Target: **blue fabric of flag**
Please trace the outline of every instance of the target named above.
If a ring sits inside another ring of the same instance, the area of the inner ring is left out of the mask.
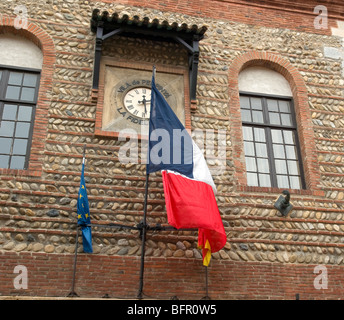
[[[78,196],[77,205],[77,223],[81,226],[84,252],[91,253],[93,252],[92,245],[92,237],[90,223],[91,223],[90,216],[89,206],[85,181],[84,176],[84,169],[85,165],[83,161],[80,185]]]
[[[151,105],[149,125],[149,140],[147,166],[147,174],[162,170],[171,170],[183,174],[188,177],[193,179],[193,150],[191,137],[174,112],[156,87],[155,82],[155,76],[153,71],[151,91]]]

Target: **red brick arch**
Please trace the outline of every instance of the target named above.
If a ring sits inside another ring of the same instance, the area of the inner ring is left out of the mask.
[[[273,70],[283,75],[288,82],[291,88],[293,96],[302,157],[305,177],[307,189],[311,192],[320,195],[324,194],[319,189],[320,171],[317,157],[315,141],[310,108],[309,109],[307,88],[300,73],[290,62],[280,55],[266,52],[255,51],[251,51],[237,57],[232,63],[229,69],[230,115],[231,135],[233,150],[234,163],[236,170],[235,175],[239,189],[251,189],[257,191],[281,191],[279,190],[270,190],[273,188],[260,188],[254,187],[248,188],[247,185],[244,156],[239,96],[238,79],[239,73],[246,68],[254,66],[262,66]]]
[[[48,113],[50,102],[49,95],[52,89],[52,83],[53,73],[56,57],[55,47],[52,39],[45,31],[35,24],[29,21],[26,29],[19,29],[15,28],[15,18],[3,15],[0,19],[0,34],[12,34],[21,36],[31,41],[40,48],[43,54],[43,63],[41,73],[41,77],[35,116],[35,121],[33,133],[32,144],[28,169],[26,170],[0,169],[1,174],[27,175],[34,176],[40,176],[42,171],[42,165],[44,145],[47,133],[48,119]]]

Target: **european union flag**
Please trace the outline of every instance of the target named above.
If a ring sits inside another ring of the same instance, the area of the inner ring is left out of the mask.
[[[89,253],[93,253],[92,245],[92,241],[91,228],[89,225],[91,224],[89,206],[86,188],[84,177],[85,157],[83,160],[81,178],[77,204],[77,219],[78,217],[77,223],[81,226],[82,232],[83,246],[84,252]]]

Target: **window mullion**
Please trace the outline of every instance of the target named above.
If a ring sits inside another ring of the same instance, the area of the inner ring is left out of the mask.
[[[277,178],[275,165],[273,149],[272,138],[271,134],[271,130],[270,126],[265,128],[267,144],[268,159],[270,168],[270,172],[271,182],[272,187],[277,187]]]
[[[9,71],[7,70],[2,70],[2,75],[0,83],[0,100],[4,101],[3,100],[5,99],[5,95],[8,83],[9,75]]]
[[[302,158],[301,151],[299,143],[297,143],[296,142],[295,148],[296,146],[297,157],[299,169],[300,170],[301,186],[304,189],[306,189],[306,185],[305,180],[304,171]],[[295,140],[298,142],[299,142],[298,132],[297,129],[294,130]]]
[[[262,100],[263,114],[264,120],[264,124],[265,126],[269,125],[270,121],[269,123],[269,118],[267,104],[267,99],[263,97]]]
[[[269,126],[270,122],[269,120],[269,116],[267,104],[267,99],[264,97],[262,97],[262,101],[263,111],[265,126],[266,142],[267,146],[268,160],[270,168],[270,174],[271,186],[276,188],[277,184],[277,179],[275,165],[274,160],[273,147],[272,142],[271,129]]]
[[[304,170],[301,152],[299,140],[298,129],[297,125],[296,116],[295,112],[291,112],[293,113],[291,114],[294,127],[294,133],[296,142],[297,140],[296,147],[297,155],[299,168],[300,172],[301,183],[301,187],[304,189],[306,189],[306,185],[305,181]],[[292,110],[295,110],[293,101],[290,102]]]

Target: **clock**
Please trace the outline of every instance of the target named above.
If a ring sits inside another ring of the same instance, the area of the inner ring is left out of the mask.
[[[147,69],[141,65],[134,67],[131,63],[129,67],[123,63],[104,58],[101,68],[100,87],[100,94],[103,98],[98,99],[97,108],[95,130],[95,135],[114,136],[127,132],[130,134],[137,134],[140,136],[148,136],[151,101],[151,93],[152,67],[147,65]],[[184,94],[185,86],[187,79],[187,72],[179,69],[171,70],[170,68],[158,67],[155,79],[157,88],[182,123],[185,124],[186,120],[186,99]],[[188,111],[188,122],[190,121]]]
[[[149,118],[150,110],[151,88],[139,86],[128,90],[128,92],[124,95],[123,104],[126,109],[130,114],[139,118],[145,119]]]

